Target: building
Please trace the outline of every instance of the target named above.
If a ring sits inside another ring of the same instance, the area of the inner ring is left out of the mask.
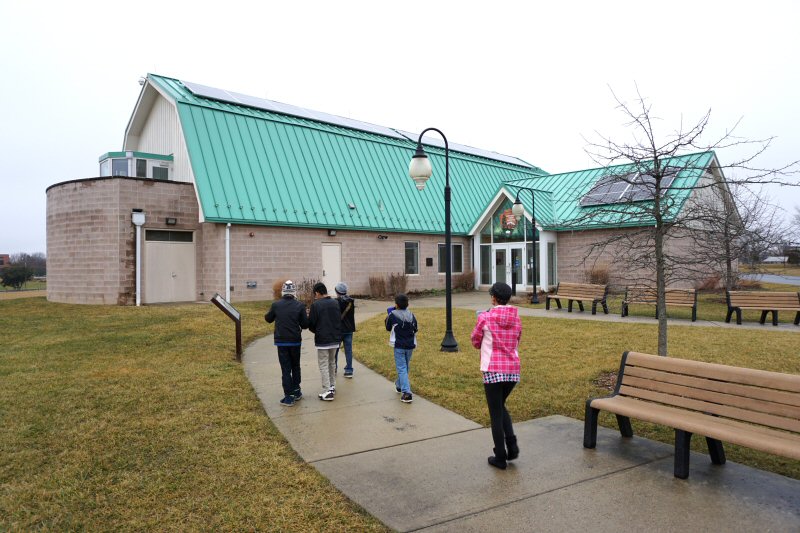
[[[100,159],[100,177],[59,183],[47,188],[48,298],[53,301],[116,304],[133,304],[138,293],[143,303],[204,300],[229,288],[232,301],[271,299],[273,282],[282,279],[322,279],[329,287],[341,280],[347,281],[353,294],[369,293],[369,276],[406,273],[409,291],[444,287],[444,144],[441,139],[423,139],[435,171],[424,190],[418,191],[406,171],[417,142],[415,134],[151,74],[146,79],[125,133],[122,151],[105,153]],[[608,168],[553,175],[518,158],[450,143],[449,154],[452,193],[453,273],[472,272],[478,287],[515,279],[521,291],[532,288],[534,262],[538,287],[553,287],[559,279],[577,280],[585,276],[580,259],[593,235],[606,231],[624,231],[624,224],[609,220],[581,221],[593,204],[583,197],[591,197]],[[691,154],[692,167],[674,178],[685,186],[667,193],[684,202],[694,181],[719,172],[714,153]],[[534,198],[523,189],[519,197],[526,211],[520,222],[510,212],[520,186],[535,190],[535,218],[533,214]]]
[[[10,264],[10,255],[6,254],[0,254],[0,268],[2,268]]]

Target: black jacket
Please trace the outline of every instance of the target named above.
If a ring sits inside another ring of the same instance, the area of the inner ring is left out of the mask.
[[[395,309],[386,317],[385,322],[386,330],[391,332],[394,327],[395,341],[394,348],[407,349],[414,349],[416,346],[416,334],[418,330],[418,324],[416,319],[411,311]]]
[[[275,322],[274,341],[277,346],[283,343],[301,343],[301,330],[308,328],[309,324],[304,304],[291,296],[287,295],[278,300],[273,302],[270,309],[265,316],[265,320],[269,323]]]
[[[311,306],[309,317],[309,330],[315,333],[315,346],[335,345],[341,343],[341,313],[338,302],[332,298],[328,296],[316,300]]]
[[[353,299],[346,295],[337,297],[341,313],[342,327],[342,333],[351,333],[356,331],[354,312],[355,303]]]

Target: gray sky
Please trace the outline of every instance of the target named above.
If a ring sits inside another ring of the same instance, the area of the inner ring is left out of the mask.
[[[540,8],[534,2],[480,1],[332,2],[152,1],[95,3],[0,0],[0,199],[0,253],[45,252],[46,188],[54,183],[98,175],[98,155],[122,148],[123,134],[140,90],[137,79],[151,72],[414,132],[432,125],[444,131],[450,141],[517,156],[553,173],[595,166],[583,150],[597,132],[616,139],[627,139],[623,116],[616,110],[609,86],[625,101],[635,98],[635,83],[653,106],[657,130],[666,135],[712,110],[709,141],[742,119],[736,133],[750,139],[778,137],[759,164],[772,168],[800,158],[800,31],[800,1],[551,2]],[[800,190],[775,187],[769,195],[790,213],[800,202]],[[742,154],[717,152],[723,166]],[[398,169],[398,179],[406,179],[406,169]],[[454,199],[459,177],[453,176]]]

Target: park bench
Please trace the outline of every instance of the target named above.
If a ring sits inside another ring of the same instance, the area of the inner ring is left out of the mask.
[[[733,313],[736,312],[736,322],[738,326],[742,324],[742,309],[761,310],[760,324],[764,324],[768,312],[772,312],[772,326],[778,326],[778,311],[796,311],[794,325],[800,324],[800,292],[741,291],[726,291],[726,298],[728,309],[725,323],[730,323]]]
[[[665,302],[667,306],[673,306],[690,307],[692,310],[692,322],[696,321],[697,313],[697,293],[696,289],[687,289],[669,288],[665,290]],[[656,289],[651,287],[636,286],[626,287],[625,297],[622,302],[622,306],[621,317],[628,316],[628,308],[629,304],[643,304],[656,305]],[[658,319],[658,309],[656,306],[655,318]]]
[[[598,414],[601,409],[615,414],[622,437],[633,437],[630,418],[672,427],[675,431],[674,476],[685,480],[689,474],[690,441],[693,434],[705,436],[712,464],[725,464],[723,441],[800,461],[800,376],[625,351],[622,357],[615,390],[610,396],[586,400],[584,448],[596,447]]]
[[[557,305],[558,309],[562,309],[561,299],[568,299],[568,312],[572,312],[573,301],[577,301],[579,306],[580,311],[584,311],[583,301],[591,301],[592,305],[592,315],[596,314],[596,307],[599,302],[602,306],[604,313],[608,315],[608,309],[606,301],[608,290],[607,285],[572,283],[563,282],[558,284],[555,293],[546,295],[546,310],[550,310],[550,300],[555,300]]]

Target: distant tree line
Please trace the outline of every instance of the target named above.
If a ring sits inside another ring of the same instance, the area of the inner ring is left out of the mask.
[[[0,285],[7,287],[11,287],[17,290],[21,289],[24,284],[32,278],[46,275],[46,255],[42,253],[27,254],[29,253],[19,253],[10,255],[10,260],[9,264],[0,268]]]

